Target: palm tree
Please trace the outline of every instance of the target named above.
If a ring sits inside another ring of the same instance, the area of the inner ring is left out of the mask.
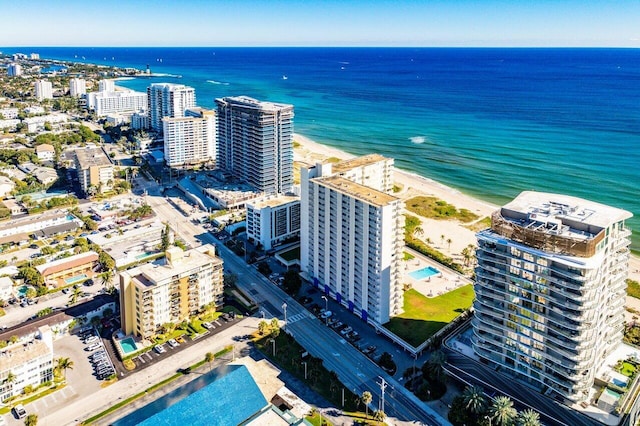
[[[260,335],[264,335],[267,331],[269,327],[269,324],[264,320],[263,320],[259,322],[258,327],[258,331]]]
[[[428,237],[427,237],[425,241],[428,245],[432,245],[433,243],[432,239]]]
[[[495,421],[495,426],[511,426],[516,418],[518,413],[516,409],[513,406],[513,401],[509,397],[505,396],[499,396],[494,399],[489,411],[491,416]]]
[[[413,231],[413,235],[417,237],[422,237],[424,234],[424,229],[420,226],[416,226]]]
[[[435,350],[431,355],[429,359],[425,364],[423,368],[423,372],[429,375],[429,376],[442,383],[445,377],[444,369],[444,365],[447,361],[446,354],[441,350]]]
[[[372,395],[369,391],[365,391],[362,393],[361,400],[364,405],[365,405],[366,412],[366,416],[368,419],[368,406],[372,401]]]
[[[58,370],[63,372],[63,376],[66,381],[66,370],[69,369],[73,369],[73,361],[72,361],[68,358],[61,358],[63,357],[56,359],[56,367]]]
[[[473,414],[478,414],[483,413],[486,408],[486,401],[484,395],[484,391],[482,387],[475,385],[471,385],[466,388],[463,393],[463,398],[464,406]]]
[[[451,252],[451,246],[452,240],[453,239],[449,238],[447,240],[448,247],[448,251]]]
[[[36,426],[38,421],[38,415],[36,414],[29,414],[25,419],[24,421],[24,425],[27,426]]]
[[[4,381],[4,383],[8,384],[12,384],[17,380],[17,376],[11,371],[10,370],[7,376]]]
[[[527,409],[521,412],[520,412],[516,420],[516,424],[519,426],[540,426],[542,425],[539,414],[533,410]]]
[[[386,417],[386,414],[381,410],[376,410],[374,414],[374,419],[379,422],[383,422]]]
[[[211,364],[215,359],[214,353],[208,352],[205,355],[205,363],[206,361],[209,365],[209,368],[211,372]]]
[[[445,239],[445,235],[443,233],[440,237],[441,241],[441,247],[444,243]]]
[[[82,291],[79,286],[74,286],[73,291],[70,296],[69,303],[69,305],[73,305],[76,303],[82,292]]]

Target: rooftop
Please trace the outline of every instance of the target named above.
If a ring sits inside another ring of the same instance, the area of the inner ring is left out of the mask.
[[[273,112],[285,109],[293,109],[293,105],[289,104],[276,103],[264,101],[260,101],[250,97],[246,96],[238,96],[234,97],[227,97],[219,99],[216,99],[216,101],[224,103],[237,105],[246,107],[252,109],[263,111]]]
[[[369,154],[366,155],[347,160],[342,161],[338,163],[332,164],[332,173],[343,173],[356,168],[377,163],[383,161],[392,160],[379,154]]]
[[[169,278],[186,273],[209,263],[219,264],[223,261],[214,255],[215,251],[215,247],[208,244],[206,245],[179,253],[175,251],[170,252],[173,261],[169,261],[168,257],[149,264],[145,264],[127,271],[127,274],[140,284],[144,286],[152,286]]]
[[[37,339],[34,339],[28,342],[15,344],[8,347],[0,352],[0,371],[10,370],[22,365],[36,358],[52,354],[51,348],[47,344],[42,341]]]
[[[283,205],[294,202],[299,202],[301,197],[292,196],[280,195],[275,197],[270,197],[248,203],[248,204],[253,206],[253,208],[258,209],[269,207],[275,207]]]
[[[101,148],[87,148],[85,149],[79,149],[75,151],[77,160],[79,164],[81,169],[87,169],[91,167],[98,166],[111,166],[112,164],[108,157]]]
[[[98,261],[98,254],[93,251],[88,251],[90,252],[80,253],[75,255],[36,266],[36,268],[41,275],[45,276],[78,266]]]
[[[36,215],[31,215],[19,218],[4,222],[0,226],[0,230],[7,229],[15,228],[29,224],[33,224],[50,220],[53,220],[68,216],[66,212],[59,210],[49,211]]]
[[[343,193],[367,203],[379,207],[388,205],[401,199],[396,197],[360,184],[355,183],[347,179],[337,176],[330,176],[328,177],[322,177],[313,179],[313,181],[323,186],[328,187],[338,192]]]

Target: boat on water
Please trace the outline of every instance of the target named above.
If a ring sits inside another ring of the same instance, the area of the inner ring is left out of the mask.
[[[285,75],[283,75],[282,78],[283,80],[287,80],[289,78]]]

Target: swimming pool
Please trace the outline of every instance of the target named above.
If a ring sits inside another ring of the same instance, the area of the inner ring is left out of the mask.
[[[124,339],[119,342],[120,345],[124,354],[126,355],[136,351],[137,347],[133,338],[129,337],[129,338]]]
[[[27,292],[29,287],[25,285],[23,285],[17,289],[18,298],[21,298],[26,297],[26,292]]]
[[[141,260],[148,257],[152,256],[156,254],[155,252],[146,252],[135,256],[136,261],[137,260]]]
[[[241,365],[226,365],[198,377],[192,381],[170,392],[157,400],[146,405],[136,411],[113,423],[113,426],[131,426],[135,425],[148,426],[167,425],[183,426],[187,424],[198,425],[203,424],[215,426],[226,426],[239,424],[261,409],[267,406],[267,402],[246,367]]]
[[[66,284],[70,285],[87,279],[89,277],[85,274],[81,274],[66,279],[64,280]]]
[[[431,266],[427,266],[427,267],[414,271],[410,273],[409,274],[410,277],[417,280],[421,280],[438,274],[441,272],[436,268]]]

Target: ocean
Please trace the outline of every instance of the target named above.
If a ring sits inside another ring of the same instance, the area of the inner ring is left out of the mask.
[[[139,68],[170,76],[119,81],[119,85],[142,91],[152,82],[177,82],[195,87],[198,105],[212,108],[216,97],[243,95],[295,105],[295,131],[320,142],[357,155],[375,152],[394,158],[398,167],[436,180],[470,195],[497,204],[505,203],[524,190],[550,191],[578,196],[629,210],[636,216],[627,223],[634,230],[633,248],[640,251],[640,49],[444,48],[69,48],[37,47],[5,49],[15,52],[39,52],[41,57]]]

